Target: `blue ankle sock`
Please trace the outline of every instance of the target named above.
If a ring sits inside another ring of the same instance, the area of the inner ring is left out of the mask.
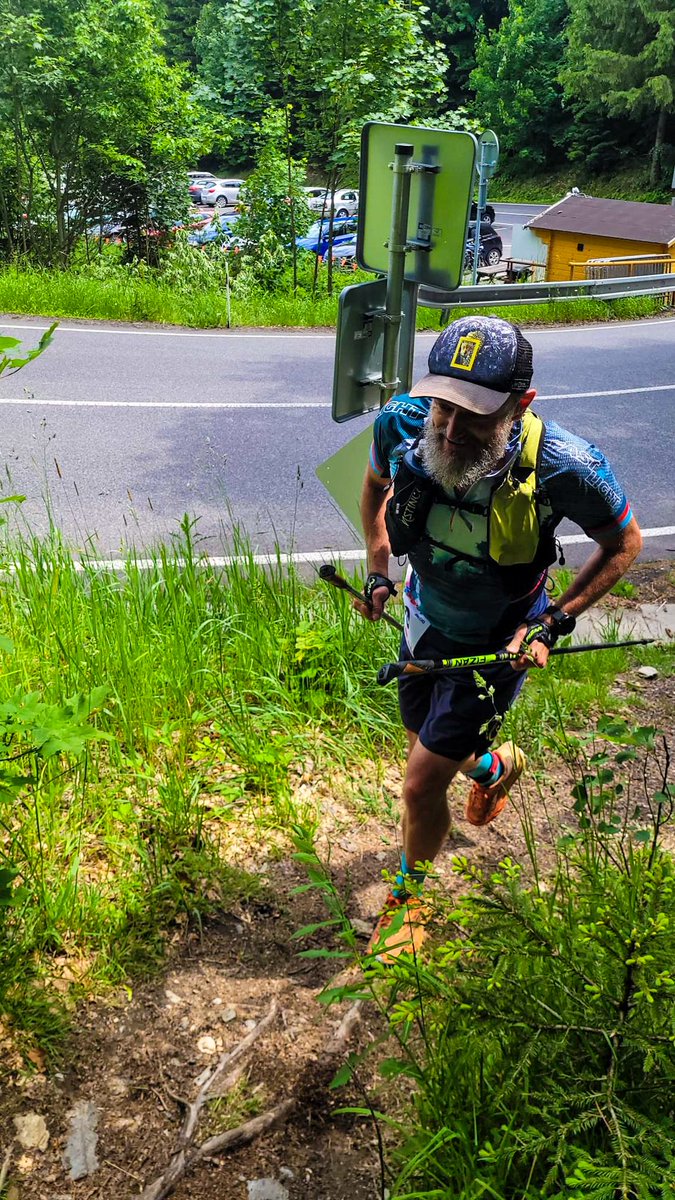
[[[504,771],[504,767],[502,762],[498,755],[492,752],[487,752],[478,759],[474,768],[465,773],[471,778],[483,786],[491,786],[499,780]]]
[[[392,888],[392,895],[397,899],[404,900],[407,894],[406,880],[412,880],[419,884],[423,883],[425,876],[425,872],[420,870],[409,870],[405,852],[403,852],[401,858],[401,864],[400,869],[396,876],[394,884]]]

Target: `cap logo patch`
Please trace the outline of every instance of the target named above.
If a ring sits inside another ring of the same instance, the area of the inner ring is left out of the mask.
[[[451,362],[451,366],[461,370],[470,371],[472,370],[476,357],[483,343],[483,339],[474,334],[460,337]]]

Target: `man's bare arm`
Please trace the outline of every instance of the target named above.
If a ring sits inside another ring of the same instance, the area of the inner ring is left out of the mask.
[[[556,599],[556,605],[576,617],[585,611],[604,596],[625,573],[639,553],[642,546],[642,537],[636,520],[634,517],[611,545],[598,546],[563,594]],[[529,664],[544,667],[548,661],[549,651],[542,641],[535,641],[531,646],[529,655],[512,664],[516,670],[525,669]],[[518,630],[506,648],[510,650],[518,650],[527,626],[523,624]]]
[[[633,518],[612,544],[603,546],[599,545],[578,573],[570,585],[557,601],[557,605],[572,615],[578,616],[607,594],[611,589],[626,572],[642,548],[642,536],[636,520]]]
[[[366,543],[368,572],[375,572],[387,576],[389,564],[390,548],[384,517],[391,481],[382,478],[368,465],[363,483],[360,502],[361,517]],[[352,602],[355,609],[368,619],[376,620],[380,619],[386,601],[389,597],[388,588],[375,589],[372,598],[372,607],[356,600]]]

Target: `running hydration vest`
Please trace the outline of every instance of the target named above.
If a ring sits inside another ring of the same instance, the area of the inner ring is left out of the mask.
[[[422,579],[449,571],[459,562],[473,563],[500,577],[508,594],[515,597],[522,596],[532,589],[545,569],[556,558],[552,520],[552,509],[539,483],[539,465],[545,430],[544,423],[536,414],[526,411],[521,419],[520,446],[513,463],[485,497],[471,500],[446,492],[428,479],[428,504],[422,529],[417,521],[416,536],[406,550],[411,564]],[[421,483],[403,460],[397,472],[388,523],[391,528],[398,512],[404,521],[411,507],[407,499]]]

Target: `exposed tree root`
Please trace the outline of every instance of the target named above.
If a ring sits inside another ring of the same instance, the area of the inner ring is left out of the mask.
[[[226,1095],[240,1076],[242,1067],[236,1065],[260,1036],[274,1023],[279,1011],[275,1000],[268,1013],[245,1038],[223,1056],[200,1088],[194,1101],[186,1104],[187,1109],[176,1150],[164,1172],[144,1188],[139,1200],[165,1200],[183,1177],[194,1165],[208,1157],[238,1148],[250,1142],[287,1119],[298,1105],[299,1096],[291,1096],[266,1112],[233,1129],[208,1138],[202,1144],[194,1144],[201,1110],[208,1100]],[[360,1017],[361,1001],[357,1001],[349,1010],[327,1045],[321,1058],[314,1068],[328,1068],[344,1049]]]

